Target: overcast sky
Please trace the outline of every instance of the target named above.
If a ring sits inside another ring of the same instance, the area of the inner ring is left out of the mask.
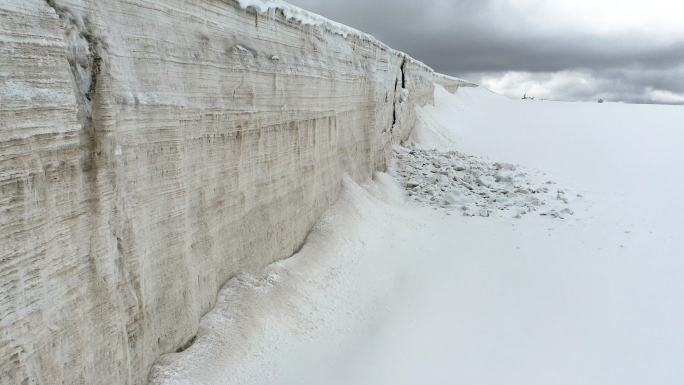
[[[524,94],[554,100],[587,101],[600,99],[637,103],[655,103],[684,104],[684,2],[677,0],[621,1],[605,0],[292,0],[285,1],[371,34],[390,46],[424,62],[439,72],[473,81],[493,90],[518,99]]]

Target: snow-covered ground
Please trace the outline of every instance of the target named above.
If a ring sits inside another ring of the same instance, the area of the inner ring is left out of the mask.
[[[346,180],[343,198],[325,214],[297,255],[272,265],[260,274],[242,274],[222,289],[216,308],[203,318],[196,342],[184,352],[164,356],[152,370],[151,384],[684,384],[684,108],[677,106],[636,105],[509,100],[481,88],[461,88],[454,96],[437,86],[435,105],[418,110],[419,121],[408,148],[396,148],[397,157],[388,174],[377,174],[374,181],[363,187]]]

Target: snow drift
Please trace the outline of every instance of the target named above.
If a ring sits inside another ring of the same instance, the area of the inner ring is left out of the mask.
[[[418,109],[418,124],[406,146],[395,146],[396,157],[387,174],[377,173],[373,181],[360,185],[346,179],[342,196],[315,227],[300,252],[257,273],[240,275],[222,289],[217,306],[202,319],[196,343],[184,352],[165,355],[152,369],[152,385],[302,384],[469,384],[488,385],[605,384],[638,385],[648,383],[678,384],[684,382],[684,312],[683,205],[684,185],[684,109],[677,106],[603,104],[508,100],[480,88],[461,88],[453,95],[437,85],[434,104]],[[447,201],[449,194],[459,192],[468,202],[454,205]],[[489,214],[471,216],[476,208]],[[547,215],[552,210],[566,215]]]

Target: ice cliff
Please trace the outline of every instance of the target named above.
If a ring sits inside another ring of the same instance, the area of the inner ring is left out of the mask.
[[[151,365],[161,354],[181,350],[191,344],[201,316],[213,306],[218,289],[238,271],[253,270],[295,253],[322,212],[336,200],[344,173],[359,182],[387,166],[392,145],[407,138],[414,124],[415,107],[432,102],[435,82],[452,91],[469,83],[436,74],[428,67],[364,34],[279,1],[219,0],[3,0],[0,4],[0,318],[0,384],[143,384]]]

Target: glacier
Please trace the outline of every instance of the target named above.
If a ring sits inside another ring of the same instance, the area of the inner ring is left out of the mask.
[[[0,315],[0,383],[145,384],[150,366],[161,354],[183,350],[194,341],[201,316],[213,308],[220,286],[241,272],[257,270],[298,250],[312,226],[339,196],[344,176],[360,183],[387,167],[394,145],[407,139],[415,120],[415,107],[432,102],[435,82],[453,91],[471,83],[439,75],[423,64],[365,34],[280,2],[115,0],[4,0],[0,5],[0,213]]]

